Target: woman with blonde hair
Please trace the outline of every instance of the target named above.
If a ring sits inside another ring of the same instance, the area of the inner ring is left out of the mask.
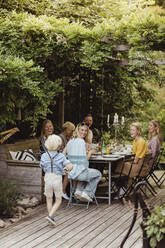
[[[84,122],[78,124],[73,135],[73,137],[67,144],[65,151],[68,156],[68,158],[74,166],[73,165],[73,170],[69,173],[68,174],[68,178],[71,179],[78,181],[75,193],[74,195],[79,199],[83,201],[88,201],[88,202],[92,201],[93,197],[94,197],[98,182],[100,181],[101,177],[101,172],[96,169],[89,168],[89,161],[88,161],[91,155],[97,151],[93,150],[89,150],[89,152],[86,147],[86,143],[88,143],[89,139],[89,129],[88,125]]]
[[[147,143],[145,141],[141,136],[141,124],[138,122],[133,122],[130,126],[130,134],[132,138],[134,138],[132,146],[132,154],[136,155],[135,156],[133,160],[133,161],[124,162],[124,166],[123,167],[123,162],[119,162],[115,171],[117,173],[121,173],[125,175],[129,175],[130,180],[129,178],[128,184],[130,184],[132,179],[130,178],[133,178],[137,176],[140,170],[144,160],[144,158],[148,151],[147,147]],[[148,165],[146,162],[144,166],[143,164],[143,170],[142,168],[141,174],[142,176],[146,174],[148,171]],[[124,192],[125,191],[121,188],[119,192],[119,198],[123,196]]]
[[[148,128],[148,153],[151,154],[151,160],[149,162],[149,168],[151,168],[154,161],[158,154],[159,154],[162,143],[162,137],[160,131],[160,126],[159,121],[155,120],[151,120],[149,123]]]
[[[83,122],[79,124],[78,124],[73,134],[73,138],[78,138],[79,136],[79,128],[81,124],[81,126],[85,126],[87,127],[86,130],[86,134],[84,138],[83,138],[85,142],[86,146],[87,153],[90,149],[91,139],[91,135],[89,127],[87,123]]]
[[[135,122],[130,125],[130,134],[133,139],[134,137],[134,140],[132,146],[132,152],[135,156],[133,162],[125,162],[122,174],[127,175],[129,174],[129,177],[132,178],[137,176],[141,167],[144,158],[147,153],[148,149],[147,150],[147,145],[145,141],[141,136],[141,125],[139,122]],[[146,172],[147,168],[143,169],[143,174],[144,172],[145,174],[144,169]],[[130,170],[132,164],[132,167],[131,172]],[[130,172],[130,174],[128,173]]]
[[[60,136],[62,140],[62,144],[60,149],[61,153],[64,149],[66,145],[72,136],[73,134],[74,129],[75,131],[75,126],[72,122],[68,121],[64,123],[62,127],[63,131],[63,132],[58,135]]]

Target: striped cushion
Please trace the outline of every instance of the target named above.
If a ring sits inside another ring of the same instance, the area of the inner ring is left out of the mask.
[[[11,156],[13,160],[22,160],[27,161],[25,160],[30,161],[37,161],[36,158],[33,153],[32,149],[30,149],[28,150],[19,151],[13,152],[15,151],[10,151]]]

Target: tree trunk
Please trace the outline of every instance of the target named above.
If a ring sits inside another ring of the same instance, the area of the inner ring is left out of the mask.
[[[59,126],[61,127],[64,123],[64,93],[63,91],[60,95],[60,99],[59,110]]]

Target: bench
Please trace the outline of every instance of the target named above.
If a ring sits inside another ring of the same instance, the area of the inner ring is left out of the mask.
[[[39,161],[19,160],[13,160],[12,158],[11,151],[14,152],[26,150],[31,149],[35,153],[39,152],[39,139],[35,138],[27,140],[19,141],[13,144],[6,144],[0,145],[0,177],[12,180],[21,188],[23,192],[28,194],[37,196],[42,202],[43,200],[43,186],[42,171],[40,167],[39,166]]]

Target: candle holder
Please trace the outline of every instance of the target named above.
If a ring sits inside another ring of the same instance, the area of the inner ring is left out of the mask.
[[[107,126],[109,130],[113,125],[115,132],[115,136],[114,140],[116,144],[118,143],[118,139],[117,136],[118,138],[118,133],[119,127],[122,127],[123,130],[125,122],[124,116],[122,116],[121,121],[121,123],[119,123],[118,118],[118,116],[116,112],[114,116],[114,120],[113,124],[110,124],[109,121],[109,114],[107,120]]]

